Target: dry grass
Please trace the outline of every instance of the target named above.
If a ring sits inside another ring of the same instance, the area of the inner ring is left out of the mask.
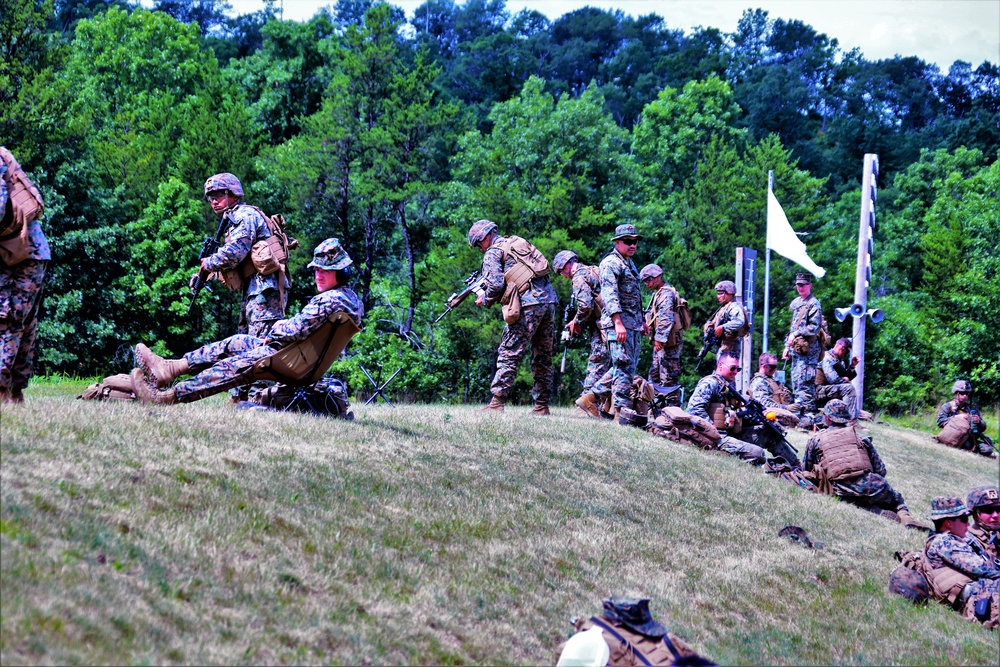
[[[919,548],[921,536],[827,497],[813,497],[737,462],[604,423],[576,420],[561,408],[550,419],[528,417],[527,407],[496,415],[455,406],[355,407],[355,423],[288,415],[235,412],[221,400],[163,408],[72,401],[78,387],[43,385],[30,392],[25,407],[0,413],[0,548],[0,663],[140,663],[553,664],[557,645],[571,633],[567,618],[597,612],[601,597],[614,593],[647,595],[657,616],[706,655],[724,664],[993,664],[998,638],[939,606],[915,608],[885,590],[894,550]],[[893,483],[917,515],[927,514],[930,497],[997,480],[997,463],[934,444],[925,434],[879,426],[872,429]],[[802,526],[826,548],[812,552],[776,537],[787,523]],[[794,433],[793,442],[802,452],[806,437]]]

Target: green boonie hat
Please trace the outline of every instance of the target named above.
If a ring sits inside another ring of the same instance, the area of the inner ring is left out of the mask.
[[[471,227],[468,233],[468,244],[473,247],[487,237],[491,232],[495,232],[498,228],[496,223],[486,219],[482,219],[474,223]]]
[[[970,381],[964,380],[958,380],[953,384],[952,391],[953,394],[958,392],[967,393],[971,393],[972,389]]]
[[[720,291],[735,295],[736,291],[735,285],[733,281],[725,280],[716,284],[714,289],[718,292]]]
[[[564,250],[557,253],[552,263],[552,268],[556,273],[560,273],[568,263],[578,259],[577,254],[569,250]]]
[[[204,185],[204,195],[207,196],[211,192],[230,190],[236,197],[243,197],[244,193],[239,179],[234,175],[230,173],[220,173],[212,176],[207,179]]]
[[[974,487],[969,493],[967,497],[967,506],[970,511],[975,510],[981,507],[1000,507],[1000,487],[993,485],[984,485],[982,486]]]
[[[648,264],[642,268],[639,274],[639,279],[642,281],[661,276],[663,272],[661,268],[656,264]]]
[[[621,238],[634,237],[638,239],[643,239],[642,235],[638,233],[637,228],[632,224],[621,224],[616,227],[615,234],[612,238],[612,242]]]
[[[851,420],[851,414],[845,402],[839,399],[834,399],[829,401],[823,409],[825,415],[832,423],[845,424]]]
[[[806,284],[812,284],[812,279],[809,273],[796,273],[795,280],[795,285]]]
[[[341,245],[337,238],[329,238],[320,243],[314,251],[313,260],[306,266],[309,268],[318,268],[326,270],[341,270],[351,265],[353,261]]]
[[[931,521],[935,521],[950,518],[956,518],[969,515],[970,513],[960,497],[952,497],[940,496],[931,499],[931,513],[928,517]]]

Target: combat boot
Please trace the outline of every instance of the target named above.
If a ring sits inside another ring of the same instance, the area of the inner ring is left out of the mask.
[[[576,406],[590,417],[597,419],[601,419],[601,415],[597,403],[597,395],[592,392],[587,392],[579,397],[575,402]]]
[[[550,415],[549,407],[547,401],[536,401],[533,408],[531,412],[532,415],[541,416],[546,416]]]
[[[482,408],[483,411],[496,411],[500,412],[504,411],[505,399],[497,395],[493,395],[489,404]]]
[[[914,519],[905,506],[896,510],[899,521],[904,527],[917,530],[921,530],[927,532],[931,531],[930,527],[923,524]]]
[[[134,368],[131,375],[132,390],[138,400],[145,404],[150,404],[171,405],[177,403],[175,390],[171,388],[164,390],[160,390],[151,385],[144,375],[141,369]]]
[[[135,351],[136,360],[139,366],[158,388],[166,387],[176,378],[188,372],[189,368],[188,362],[182,358],[178,360],[167,360],[154,353],[144,344],[140,343],[136,346]]]

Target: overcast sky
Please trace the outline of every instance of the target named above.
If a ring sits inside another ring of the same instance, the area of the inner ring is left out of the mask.
[[[955,60],[966,60],[976,67],[986,59],[995,64],[1000,63],[1000,0],[616,0],[508,0],[506,6],[512,14],[525,7],[539,10],[551,19],[587,5],[610,9],[617,8],[632,16],[655,13],[663,17],[669,28],[688,31],[697,26],[714,27],[726,32],[733,32],[739,18],[746,8],[760,8],[769,12],[770,18],[798,19],[830,37],[838,39],[842,51],[859,47],[865,58],[870,60],[913,55],[937,64],[944,73]],[[311,18],[320,7],[334,4],[329,0],[278,0],[283,7],[285,19],[301,21]],[[254,12],[263,6],[262,0],[229,0],[236,14]],[[404,9],[409,17],[425,0],[389,0]]]

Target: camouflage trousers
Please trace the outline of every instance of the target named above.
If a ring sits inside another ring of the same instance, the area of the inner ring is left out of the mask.
[[[284,317],[284,310],[278,290],[268,289],[257,295],[251,295],[244,293],[238,332],[261,338],[265,337],[276,321]]]
[[[655,384],[671,387],[678,384],[681,370],[680,361],[681,345],[663,347],[660,351],[656,351],[654,347],[650,369],[648,375],[648,380]]]
[[[815,379],[818,368],[819,344],[813,341],[810,345],[810,353],[806,355],[791,353],[792,366],[791,371],[791,377],[794,400],[800,407],[802,413],[815,412],[817,408]]]
[[[823,407],[828,402],[833,399],[841,399],[846,403],[851,413],[852,419],[858,419],[857,396],[852,383],[849,382],[832,385],[823,385],[816,387],[816,402],[817,408]]]
[[[746,462],[757,465],[762,465],[765,461],[765,450],[757,445],[741,440],[731,435],[723,434],[721,439],[717,445],[718,449],[732,456],[735,456]]]
[[[612,392],[612,407],[630,407],[631,403],[629,397],[636,369],[642,336],[640,330],[627,330],[625,343],[618,343],[613,327],[604,330],[607,342],[610,365],[609,371],[591,387],[591,391],[598,395],[605,395]]]
[[[554,376],[552,363],[555,335],[555,304],[540,304],[523,307],[519,321],[505,326],[498,349],[497,368],[490,388],[493,395],[504,399],[508,396],[516,376],[519,364],[530,348],[531,354],[531,369],[534,380],[533,395],[536,402],[548,404],[552,393]]]
[[[174,390],[178,402],[193,402],[235,387],[249,384],[252,380],[254,363],[273,354],[275,349],[263,344],[263,339],[243,334],[237,334],[221,341],[208,344],[184,355],[192,372],[197,373],[194,377],[176,384]]]
[[[609,370],[609,363],[608,348],[601,334],[601,330],[597,327],[593,327],[590,338],[590,353],[588,360],[586,375],[583,382],[583,393],[589,392],[592,388]]]
[[[12,267],[0,264],[0,389],[8,392],[23,390],[31,377],[34,364],[38,309],[40,304],[47,261],[28,259]]]
[[[872,472],[868,472],[854,479],[843,481],[832,481],[835,496],[856,505],[874,507],[895,512],[899,509],[905,507],[903,496],[894,490],[884,477]]]

